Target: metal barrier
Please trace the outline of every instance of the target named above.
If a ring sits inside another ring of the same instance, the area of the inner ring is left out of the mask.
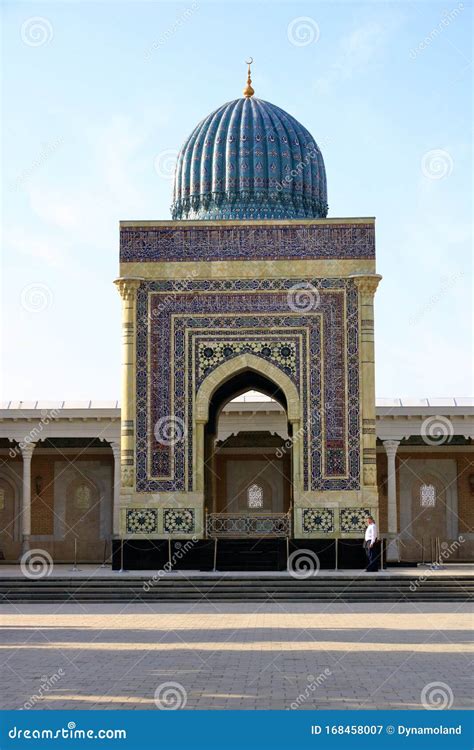
[[[292,525],[291,521],[292,511],[285,513],[261,513],[257,512],[252,514],[236,513],[208,513],[206,519],[206,535],[211,538],[249,538],[253,537],[260,538],[290,538],[292,534]]]
[[[206,536],[214,540],[214,554],[213,569],[216,570],[217,562],[217,553],[218,539],[277,538],[286,538],[287,550],[287,559],[289,555],[289,540],[292,535],[292,508],[286,513],[266,513],[256,512],[251,514],[247,513],[208,513],[206,510],[205,525]]]
[[[420,563],[427,566],[440,566],[451,563],[471,563],[474,558],[474,542],[461,533],[456,537],[433,535],[415,536],[410,534],[409,537],[401,535],[396,538],[400,548],[400,557],[403,562],[416,564]]]
[[[77,537],[74,537],[74,558],[73,567],[69,570],[72,572],[80,572],[81,569],[77,566],[77,561],[78,557],[77,552],[77,544],[78,542]]]

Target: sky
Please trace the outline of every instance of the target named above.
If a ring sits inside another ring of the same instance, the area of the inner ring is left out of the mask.
[[[312,133],[324,156],[328,181],[329,217],[376,216],[377,271],[384,276],[376,295],[376,391],[379,398],[465,397],[473,394],[472,335],[472,249],[471,62],[472,6],[467,2],[269,2],[213,3],[199,0],[184,2],[20,2],[3,2],[3,120],[2,247],[3,313],[2,400],[118,400],[120,393],[121,300],[112,282],[118,276],[119,220],[170,219],[173,165],[178,149],[199,121],[222,104],[240,96],[246,77],[245,58],[254,56],[252,79],[256,95],[290,112]]]

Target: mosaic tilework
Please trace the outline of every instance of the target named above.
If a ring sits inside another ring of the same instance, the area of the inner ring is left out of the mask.
[[[317,532],[330,533],[334,531],[334,510],[329,508],[318,508],[316,509],[303,509],[302,514],[302,524],[303,532],[306,533]]]
[[[297,368],[296,357],[296,347],[291,341],[274,341],[266,339],[258,341],[234,341],[230,340],[216,341],[208,340],[198,344],[197,360],[198,364],[198,378],[202,379],[210,373],[217,366],[230,359],[243,353],[250,353],[263,358],[279,366],[289,375],[295,376]]]
[[[312,279],[322,298],[316,310],[302,314],[288,310],[288,291],[298,281],[279,279],[249,280],[198,280],[186,282],[186,288],[171,294],[173,283],[166,281],[142,282],[137,299],[137,430],[136,457],[138,491],[179,491],[192,489],[192,461],[193,399],[201,381],[198,352],[201,344],[267,340],[270,332],[295,347],[296,371],[289,374],[299,391],[307,419],[305,423],[303,475],[305,489],[359,489],[359,461],[358,297],[352,280],[334,279]],[[170,415],[188,425],[185,440],[174,446],[158,445],[153,439],[153,428],[159,420]],[[285,372],[285,362],[275,360]]]
[[[178,509],[167,509],[165,508],[163,512],[163,527],[164,533],[174,534],[183,533],[193,533],[195,530],[195,510],[190,508]]]
[[[120,226],[120,262],[174,261],[260,259],[278,260],[307,259],[375,259],[375,228],[373,223],[340,223],[306,225],[295,222],[291,224],[250,226],[233,224],[217,226],[208,225],[184,227],[177,225],[131,226]],[[180,289],[187,285],[187,281],[179,281]]]
[[[340,510],[340,528],[341,532],[365,532],[366,526],[366,518],[370,513],[370,509],[366,508],[344,508]]]
[[[204,323],[209,326],[207,335],[204,337],[208,342],[210,334],[215,342],[234,340],[238,343],[242,343],[240,336],[244,336],[244,342],[268,342],[270,329],[277,340],[292,346],[295,352],[295,360],[298,365],[294,370],[288,367],[282,358],[275,358],[273,363],[293,380],[301,395],[304,413],[307,413],[309,401],[308,397],[309,369],[307,362],[310,348],[306,340],[307,332],[302,319],[297,317],[251,316],[250,322],[254,327],[250,329],[242,327],[248,318],[243,316],[238,334],[229,334],[229,326],[234,325],[234,314],[207,318],[174,320],[174,338],[176,349],[181,351],[180,342],[185,340],[187,335],[188,344],[186,353],[188,362],[197,361],[196,348],[202,340],[201,332],[196,332],[191,326],[202,326]],[[192,403],[195,393],[211,370],[200,376],[196,365],[194,378],[187,377],[187,391],[188,403]],[[322,449],[320,436],[316,436],[312,446],[315,463],[320,467],[322,459]],[[310,339],[316,339],[313,350],[320,350],[320,328],[318,319]],[[319,382],[313,394],[314,409],[320,410],[321,388]],[[193,425],[193,411],[188,410],[187,432],[192,435]],[[192,440],[188,444],[187,466],[192,466]],[[306,430],[303,435],[304,450],[308,450],[309,439]],[[185,410],[185,404],[180,399],[180,395],[176,394],[176,403],[180,403]],[[192,490],[191,479],[189,475],[188,490]],[[264,346],[259,354],[265,359]],[[255,333],[257,329],[262,329],[262,334]],[[302,325],[295,329],[295,324]],[[307,463],[305,471],[309,471]]]
[[[174,314],[168,340],[173,342],[173,355],[164,343],[163,336],[151,337],[151,361],[156,363],[156,372],[168,372],[170,360],[175,362],[173,370],[174,388],[171,388],[171,378],[154,378],[154,371],[150,372],[151,382],[157,383],[156,398],[151,398],[149,414],[145,409],[137,411],[137,482],[147,481],[146,466],[150,466],[152,478],[162,478],[158,484],[137,484],[138,489],[178,491],[192,488],[191,468],[193,459],[192,450],[193,412],[186,407],[193,404],[195,394],[204,379],[188,365],[197,359],[196,349],[202,338],[203,327],[207,332],[205,338],[208,342],[211,335],[216,342],[224,337],[227,342],[231,336],[231,326],[237,327],[235,314],[200,317]],[[300,343],[296,334],[301,330],[288,327],[305,320],[293,317],[260,316],[251,316],[252,329],[237,328],[239,334],[234,334],[235,340],[240,341],[240,336],[245,336],[245,340],[257,339],[256,330],[261,329],[266,340],[269,329],[282,332],[278,335],[290,341],[289,334],[293,334],[292,338],[299,362]],[[151,418],[150,425],[156,425],[158,421],[173,413],[173,422],[186,425],[186,434],[183,442],[173,446],[172,450],[166,445],[154,444],[147,463],[146,455],[149,446],[147,420]],[[300,387],[306,414],[308,397],[307,390],[309,379],[305,369],[301,374],[298,370],[294,375],[295,384]],[[136,364],[146,369],[147,363],[147,337],[144,329],[144,346],[136,349],[144,356]],[[317,380],[313,396],[316,411],[320,411],[321,386]],[[318,435],[314,445],[314,460],[321,466],[321,441]],[[318,351],[320,346],[319,321],[317,319],[312,338],[316,339],[312,351]],[[152,319],[157,322],[158,330],[162,332],[167,324],[153,314]],[[160,306],[159,297],[152,299],[152,305]],[[146,390],[143,399],[137,405],[146,404]],[[285,372],[285,367],[275,360],[276,365]],[[307,359],[306,346],[304,346],[305,359]],[[247,318],[241,318],[242,325]],[[188,474],[188,483],[184,480]]]
[[[155,509],[126,509],[126,532],[133,534],[145,534],[156,533],[158,530],[158,511]]]
[[[278,107],[261,99],[241,97],[222,106],[198,124],[183,146],[177,159],[172,210],[173,219],[188,219],[317,218],[327,216],[327,185],[323,157],[309,132],[293,117]]]

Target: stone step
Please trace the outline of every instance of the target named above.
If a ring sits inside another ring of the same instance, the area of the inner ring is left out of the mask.
[[[254,594],[243,597],[232,594],[214,594],[210,596],[201,596],[195,593],[157,597],[133,597],[120,595],[110,596],[99,595],[79,596],[62,595],[26,597],[17,594],[2,602],[33,602],[40,603],[63,602],[100,602],[104,603],[137,602],[157,603],[170,602],[178,603],[188,601],[192,602],[215,601],[229,601],[241,603],[247,601],[269,602],[273,601],[350,602],[421,602],[425,601],[448,602],[467,602],[472,600],[468,597],[443,595],[437,594],[414,594],[411,598],[393,593],[381,595],[375,597],[367,594],[359,595],[347,595],[339,597],[328,595],[315,596],[311,594],[297,594],[290,596],[280,594],[269,597],[261,594]]]
[[[462,580],[458,581],[443,582],[430,580],[413,579],[404,581],[372,580],[355,579],[346,581],[322,580],[316,578],[276,582],[272,580],[264,581],[231,581],[224,579],[197,581],[176,580],[172,581],[161,579],[157,581],[112,581],[108,580],[100,582],[76,579],[71,581],[22,581],[0,584],[0,590],[17,589],[30,589],[37,590],[47,588],[63,588],[83,586],[98,588],[141,588],[145,586],[175,589],[182,587],[215,587],[256,588],[261,587],[272,588],[285,588],[293,590],[303,587],[344,589],[349,586],[370,589],[374,587],[378,588],[389,587],[409,588],[414,584],[418,586],[432,586],[436,588],[474,588],[474,582]]]
[[[371,590],[350,587],[346,589],[311,588],[287,589],[263,587],[259,588],[213,587],[185,587],[167,588],[155,587],[146,592],[141,588],[123,588],[119,590],[108,587],[87,587],[70,589],[66,587],[14,588],[0,592],[0,601],[95,601],[169,601],[213,599],[231,599],[236,601],[277,599],[282,600],[291,600],[306,599],[314,601],[321,600],[346,601],[372,601],[389,600],[422,601],[427,600],[450,601],[469,601],[473,599],[474,591],[461,588],[421,587],[414,591],[392,587],[375,588]]]
[[[170,587],[153,586],[147,591],[140,587],[132,587],[116,589],[97,587],[69,587],[13,588],[0,591],[0,599],[8,599],[15,595],[34,598],[41,596],[66,594],[70,595],[131,596],[144,598],[149,595],[162,596],[178,596],[189,593],[199,596],[209,596],[215,594],[232,594],[236,596],[243,597],[261,594],[267,596],[279,595],[290,596],[302,594],[316,596],[371,595],[374,599],[385,594],[394,594],[408,596],[423,594],[470,597],[474,597],[474,588],[461,586],[446,588],[422,585],[413,590],[409,588],[393,586],[376,587],[371,589],[352,586],[344,588],[322,587],[306,587],[290,588],[269,587],[265,586],[248,588],[243,586],[239,587],[220,586],[210,587],[188,587],[184,586]]]
[[[470,601],[474,596],[474,576],[425,577],[421,571],[419,576],[394,576],[383,574],[366,577],[362,575],[338,577],[321,575],[304,579],[298,579],[287,576],[267,576],[263,574],[253,577],[233,575],[218,578],[212,576],[160,578],[156,581],[142,577],[99,577],[95,578],[79,577],[49,577],[35,581],[27,578],[0,578],[0,601],[29,601],[42,602],[65,601],[102,601],[106,602],[131,601],[200,601],[204,599],[234,601],[265,601],[269,599],[293,601]],[[414,591],[409,587],[413,584],[417,585]],[[149,589],[142,588],[148,583]]]
[[[383,595],[411,596],[425,594],[454,597],[461,597],[465,599],[474,599],[474,590],[462,588],[452,589],[440,589],[420,587],[414,591],[408,589],[388,588],[372,590],[355,588],[339,589],[314,589],[310,588],[292,589],[277,589],[261,588],[257,589],[233,588],[191,588],[165,589],[156,587],[147,592],[142,589],[123,589],[119,590],[74,588],[70,589],[12,589],[0,592],[0,600],[7,600],[16,595],[26,598],[38,598],[46,596],[55,596],[64,594],[75,596],[85,595],[98,596],[132,596],[136,598],[145,598],[149,596],[164,597],[171,596],[176,598],[182,595],[192,594],[201,597],[207,597],[215,595],[232,595],[242,598],[250,597],[255,595],[272,596],[278,595],[290,597],[301,595],[307,595],[317,597],[328,596],[333,597],[370,595],[374,600]]]
[[[427,580],[423,581],[416,580],[399,582],[381,581],[363,581],[356,579],[340,583],[332,581],[320,581],[316,579],[301,580],[276,583],[272,581],[240,581],[230,582],[226,580],[204,581],[197,582],[180,580],[172,582],[161,580],[154,582],[143,581],[130,583],[125,581],[120,582],[110,581],[99,582],[89,581],[52,582],[46,581],[11,583],[7,585],[0,585],[0,591],[13,590],[29,590],[36,591],[50,589],[85,588],[118,590],[123,589],[130,589],[145,590],[151,588],[156,588],[172,590],[201,588],[258,589],[298,590],[303,588],[316,589],[344,590],[348,588],[361,590],[374,588],[380,590],[385,588],[410,589],[414,583],[418,587],[431,588],[435,590],[460,588],[474,590],[474,582],[467,582],[463,581],[444,583]]]
[[[474,585],[474,576],[450,577],[445,576],[436,578],[430,575],[425,576],[421,574],[417,576],[401,576],[397,577],[385,575],[357,576],[330,576],[318,575],[305,578],[295,578],[291,576],[271,576],[267,578],[263,576],[249,577],[224,575],[220,578],[212,576],[169,577],[165,576],[158,578],[160,585],[174,586],[179,584],[196,585],[226,583],[237,583],[250,586],[256,584],[295,585],[311,583],[337,585],[356,582],[362,585],[371,585],[375,583],[398,584],[408,584],[426,577],[426,583],[431,582],[437,585],[445,585],[454,584],[458,585],[467,584]],[[36,586],[56,584],[62,586],[86,582],[91,585],[118,586],[140,585],[152,580],[152,576],[136,578],[131,576],[113,578],[104,576],[103,578],[96,577],[90,578],[85,577],[57,578],[49,576],[36,580],[29,578],[0,578],[0,587],[25,585]]]

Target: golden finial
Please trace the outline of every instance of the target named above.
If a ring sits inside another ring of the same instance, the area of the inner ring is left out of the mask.
[[[248,65],[248,71],[247,84],[243,91],[244,97],[249,98],[253,96],[255,92],[251,85],[251,71],[250,67],[253,62],[253,58],[251,57],[244,62]]]

